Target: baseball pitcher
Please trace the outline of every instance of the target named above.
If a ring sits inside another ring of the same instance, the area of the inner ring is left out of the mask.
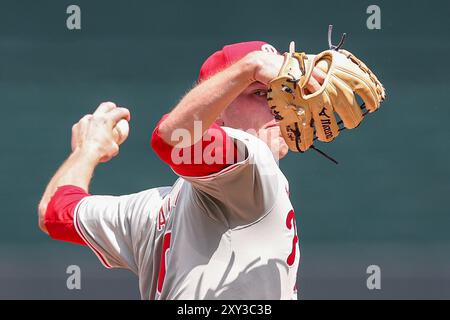
[[[366,90],[372,111],[377,108],[384,95],[377,83],[339,48],[330,49],[329,55],[313,56],[291,52],[282,55],[267,42],[253,41],[228,45],[208,58],[201,68],[197,85],[169,112],[156,125],[151,140],[152,149],[179,177],[173,186],[153,188],[134,194],[115,196],[89,194],[89,184],[97,165],[108,161],[118,154],[120,145],[126,138],[127,130],[118,130],[118,122],[130,119],[130,111],[111,102],[102,103],[92,114],[84,116],[72,129],[72,152],[50,181],[39,204],[39,227],[52,238],[88,246],[106,268],[125,268],[138,275],[141,299],[297,299],[296,282],[300,256],[296,216],[290,200],[289,183],[277,164],[290,150],[303,152],[312,146],[316,131],[320,140],[331,141],[329,130],[337,137],[335,122],[326,131],[322,125],[323,113],[331,117],[334,112],[344,114],[344,124],[350,129],[362,120],[364,114],[355,103],[353,92]],[[334,98],[324,102],[328,95]]]

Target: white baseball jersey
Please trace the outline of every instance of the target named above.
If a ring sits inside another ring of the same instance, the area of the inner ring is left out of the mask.
[[[294,213],[289,197],[288,182],[280,170],[268,146],[258,138],[239,130],[223,128],[238,143],[245,143],[244,160],[228,167],[220,172],[204,177],[180,177],[172,187],[155,188],[135,194],[120,196],[89,196],[80,201],[75,210],[75,224],[78,232],[107,268],[127,268],[139,276],[141,299],[296,299],[296,280],[300,254]]]

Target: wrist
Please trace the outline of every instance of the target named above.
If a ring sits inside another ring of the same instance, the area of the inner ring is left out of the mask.
[[[241,73],[246,79],[249,83],[250,84],[257,81],[257,79],[256,75],[259,69],[261,68],[262,64],[261,60],[258,55],[254,52],[250,52],[252,53],[247,54],[244,58],[239,61]]]

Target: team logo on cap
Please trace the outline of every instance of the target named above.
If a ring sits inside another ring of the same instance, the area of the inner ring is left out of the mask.
[[[261,51],[262,51],[270,53],[277,53],[277,51],[272,45],[268,44],[264,44],[263,46],[262,44]]]

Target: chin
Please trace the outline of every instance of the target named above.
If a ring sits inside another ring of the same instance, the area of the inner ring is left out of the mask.
[[[289,148],[287,144],[285,142],[283,138],[280,138],[280,144],[278,150],[278,155],[279,159],[283,159],[288,153],[289,152]]]
[[[277,138],[270,141],[269,148],[271,149],[272,153],[276,160],[280,160],[285,157],[288,153],[289,152],[289,148],[282,137],[277,137]]]
[[[263,130],[258,130],[258,137],[266,143],[272,152],[273,155],[276,160],[279,160],[285,157],[289,153],[289,148],[286,143],[281,134],[279,127],[273,127]]]

